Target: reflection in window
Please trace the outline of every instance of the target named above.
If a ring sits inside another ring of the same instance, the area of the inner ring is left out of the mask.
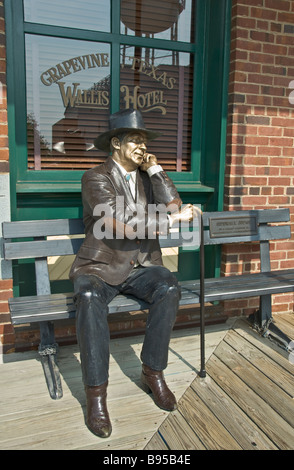
[[[175,41],[179,41],[192,42],[192,28],[194,16],[193,8],[196,2],[191,0],[121,0],[121,33],[123,34],[164,39]]]
[[[99,31],[110,32],[110,0],[51,0],[24,0],[24,9],[25,21],[46,24]]]
[[[108,129],[109,103],[110,47],[106,44],[30,35],[26,35],[26,42],[27,117],[28,170],[50,169],[62,170],[66,169],[79,170],[91,167],[104,159],[100,152],[93,147],[93,141],[97,134]]]
[[[129,108],[138,109],[142,112],[146,126],[162,133],[161,137],[149,143],[148,148],[151,153],[155,153],[161,165],[168,171],[190,171],[192,109],[193,69],[192,58],[191,54],[162,50],[122,46],[121,51],[120,94],[120,109]]]

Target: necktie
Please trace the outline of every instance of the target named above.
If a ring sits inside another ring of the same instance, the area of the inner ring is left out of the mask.
[[[125,176],[126,181],[128,182],[131,193],[135,201],[136,195],[135,183],[134,181],[131,175],[132,174],[127,173]]]

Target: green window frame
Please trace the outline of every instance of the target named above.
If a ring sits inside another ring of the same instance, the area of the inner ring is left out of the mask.
[[[198,0],[195,15],[195,37],[193,43],[124,35],[120,31],[120,19],[119,0],[111,0],[111,33],[34,23],[24,21],[23,0],[6,0],[5,5],[7,45],[7,72],[10,161],[12,200],[12,209],[17,214],[18,201],[29,194],[38,197],[39,194],[76,194],[80,192],[80,182],[83,171],[59,170],[40,170],[28,171],[27,166],[27,146],[25,72],[25,34],[109,43],[111,50],[111,78],[110,113],[119,110],[120,73],[118,73],[120,61],[120,46],[125,45],[189,53],[194,55],[194,67],[192,118],[191,171],[169,173],[185,199],[185,194],[191,201],[191,194],[198,195],[192,202],[205,202],[210,199],[214,209],[220,208],[222,195],[225,143],[227,83],[229,47],[230,0]],[[206,162],[208,155],[212,161],[212,166]],[[213,131],[214,138],[210,139]]]
[[[5,0],[8,120],[10,158],[11,212],[11,220],[23,220],[47,218],[82,217],[82,208],[80,190],[80,182],[83,171],[59,170],[40,170],[28,171],[27,166],[27,138],[25,48],[25,34],[107,43],[111,45],[111,78],[110,113],[119,110],[120,71],[120,47],[124,45],[150,48],[194,54],[193,107],[191,154],[191,170],[183,172],[169,172],[177,187],[184,202],[201,204],[204,210],[223,210],[224,172],[226,148],[227,106],[230,51],[231,0],[198,0],[195,15],[195,37],[193,43],[124,35],[120,31],[120,23],[119,0],[111,0],[111,33],[28,22],[24,21],[23,0]],[[188,252],[180,254],[179,263],[180,278],[195,278],[198,272],[197,257],[191,257]],[[220,265],[220,253],[210,246],[206,254],[208,276],[217,275]]]

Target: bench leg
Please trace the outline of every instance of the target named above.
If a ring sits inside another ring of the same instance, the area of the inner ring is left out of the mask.
[[[271,295],[260,296],[260,309],[254,313],[249,317],[249,321],[254,329],[258,331],[262,336],[269,339],[274,342],[287,351],[290,351],[291,347],[290,345],[291,339],[276,326],[273,322],[272,312],[271,305]]]
[[[62,398],[63,394],[59,369],[57,363],[56,357],[58,350],[58,345],[54,339],[54,325],[50,322],[42,322],[40,324],[41,342],[38,351],[41,358],[42,365],[49,393],[52,399],[58,399]]]

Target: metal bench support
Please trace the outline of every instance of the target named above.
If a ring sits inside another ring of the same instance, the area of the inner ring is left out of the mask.
[[[58,399],[62,398],[63,394],[59,369],[58,367],[57,360],[58,345],[55,341],[54,328],[54,323],[47,321],[49,322],[40,322],[40,342],[38,350],[40,357],[49,393],[52,399]],[[48,270],[47,257],[42,257],[35,261],[36,278],[37,288],[37,295],[44,295],[51,294],[51,290]]]
[[[262,295],[260,298],[260,307],[257,311],[250,315],[248,320],[254,329],[262,336],[271,340],[280,346],[288,351],[290,342],[291,342],[290,338],[285,334],[273,323],[272,310],[272,304],[271,295]],[[265,240],[260,242],[260,252],[261,268],[261,272],[271,272],[270,259],[270,250],[269,241]]]

